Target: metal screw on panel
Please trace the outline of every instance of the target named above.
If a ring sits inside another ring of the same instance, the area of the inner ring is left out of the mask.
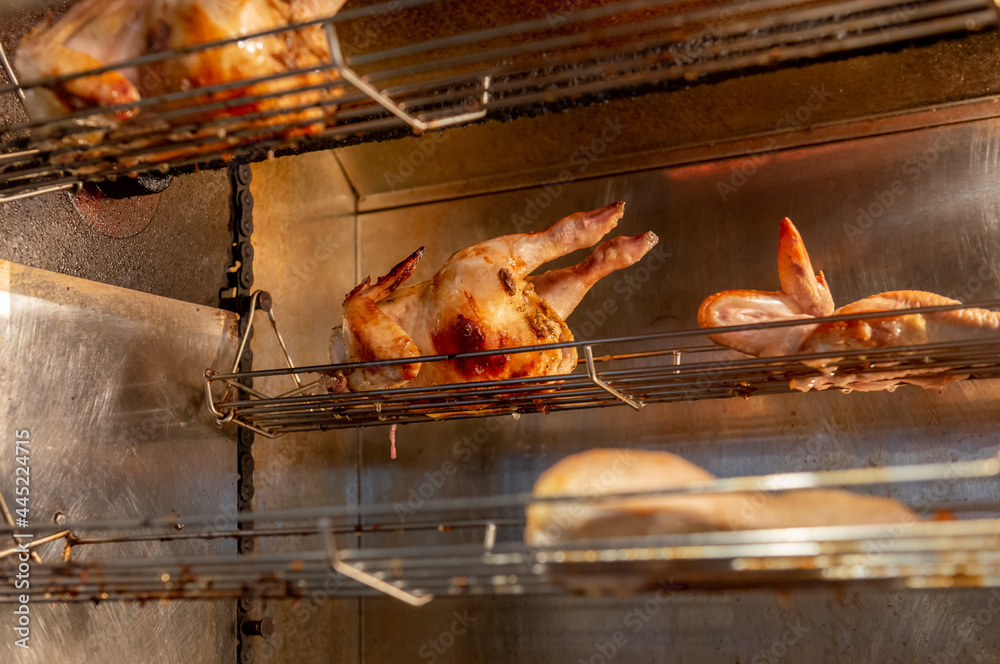
[[[59,525],[65,525],[67,522],[67,518],[64,512],[58,509],[53,516],[53,522]]]
[[[260,636],[264,638],[268,638],[273,635],[274,631],[273,619],[266,617],[259,620],[244,620],[241,624],[241,632],[247,636]]]
[[[240,664],[251,664],[254,660],[254,654],[252,649],[248,647],[244,646],[241,650],[240,655]]]
[[[241,596],[239,599],[239,608],[244,612],[249,612],[252,607],[253,601],[251,597],[247,596]]]
[[[253,485],[244,482],[240,488],[240,496],[244,502],[249,503],[253,498],[255,494],[255,489]]]

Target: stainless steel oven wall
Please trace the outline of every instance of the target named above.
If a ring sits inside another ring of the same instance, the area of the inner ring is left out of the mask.
[[[0,420],[3,430],[0,489],[12,509],[28,509],[16,516],[29,522],[18,531],[39,534],[55,527],[52,521],[60,511],[70,523],[171,515],[229,514],[228,527],[235,527],[236,473],[232,430],[220,428],[205,407],[203,369],[228,363],[236,352],[236,316],[224,311],[0,261]],[[29,602],[29,634],[17,634],[13,604],[4,606],[0,661],[21,663],[98,662],[146,662],[173,663],[236,661],[236,608],[233,600],[205,601],[47,603],[40,593]],[[217,541],[145,542],[76,545],[71,554],[77,561],[233,555],[235,542]],[[16,468],[16,456],[26,457],[29,500],[15,504]],[[39,547],[43,562],[52,563],[64,552],[61,541]],[[27,454],[15,454],[15,433],[27,430]],[[15,556],[0,561],[5,574],[14,575]],[[15,645],[15,640],[28,635],[27,649]],[[12,539],[0,536],[0,548],[9,548]],[[29,568],[26,581],[38,590]]]
[[[253,232],[255,287],[270,291],[274,299],[274,312],[290,354],[298,366],[328,363],[327,346],[331,328],[339,323],[340,303],[356,279],[355,197],[333,153],[323,152],[254,164],[251,188],[255,200]],[[271,511],[317,505],[355,504],[358,498],[358,431],[296,433],[272,441],[257,435],[254,446],[255,511]],[[294,664],[317,661],[360,662],[358,599],[333,599],[340,582],[332,571],[325,585],[301,600],[259,603],[254,612],[272,617],[276,631],[269,640],[254,639],[254,663]],[[266,320],[260,318],[253,339],[254,367],[283,367],[283,356]],[[315,540],[294,537],[277,540],[259,539],[261,551],[292,551],[321,546]],[[260,380],[260,388],[276,393],[294,386],[289,378]]]
[[[594,288],[569,320],[579,339],[694,328],[699,301],[715,291],[732,288],[777,289],[776,250],[779,219],[789,215],[801,230],[816,268],[824,270],[838,304],[888,289],[924,289],[970,301],[994,298],[1000,289],[1000,190],[1000,120],[989,119],[724,160],[696,161],[691,165],[365,213],[359,216],[359,275],[379,276],[421,244],[428,248],[413,280],[428,278],[450,253],[471,243],[510,232],[538,230],[564,215],[623,199],[627,214],[615,233],[634,234],[653,229],[661,243],[639,266],[607,278]],[[846,591],[661,594],[625,599],[441,598],[417,610],[383,599],[362,601],[361,646],[365,662],[608,662],[766,662],[929,661],[993,661],[1000,650],[1000,593],[976,590]],[[996,407],[1000,386],[991,381],[950,384],[942,393],[907,387],[892,393],[814,393],[651,406],[637,413],[625,408],[401,426],[396,435],[399,457],[391,461],[387,428],[361,430],[361,502],[399,502],[400,519],[420,519],[420,499],[525,492],[544,469],[567,454],[599,446],[658,449],[678,453],[720,476],[978,458],[997,451]],[[916,506],[997,498],[995,484],[899,490],[892,494]],[[432,537],[460,539],[457,534],[433,533]],[[519,538],[514,527],[500,537]]]

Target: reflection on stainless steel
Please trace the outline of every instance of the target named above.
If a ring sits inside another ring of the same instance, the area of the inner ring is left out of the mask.
[[[61,512],[71,521],[121,518],[137,513],[235,511],[234,446],[230,436],[205,415],[200,379],[190,367],[230,359],[236,347],[235,316],[226,312],[0,261],[0,419],[5,427],[30,430],[30,527],[4,528],[0,546],[6,553],[12,532],[33,534],[32,546],[44,563],[32,563],[32,573],[62,559],[64,526],[52,522]],[[155,639],[181,639],[161,660],[175,663],[235,657],[235,635],[226,627],[236,613],[232,604],[206,604],[179,610],[166,606],[137,607],[84,605],[56,607],[40,602],[31,604],[33,632],[27,659],[9,638],[0,643],[3,661],[65,661],[71,652],[88,660],[114,646],[117,658],[146,662],[149,645],[131,636],[140,630]],[[134,542],[106,549],[99,545],[74,555],[77,561],[118,559],[157,555],[158,541]],[[186,540],[175,550],[187,555],[227,554],[236,550],[231,540],[205,541]],[[12,449],[0,463],[0,493],[13,498]],[[17,563],[17,556],[0,559],[0,574],[7,576]]]
[[[29,130],[41,152],[37,157],[9,161],[0,181],[5,196],[32,195],[52,187],[157,169],[223,164],[235,158],[259,161],[276,152],[311,150],[407,126],[422,132],[493,115],[528,112],[538,104],[579,103],[612,91],[636,91],[674,81],[690,82],[705,76],[923,38],[994,27],[998,21],[997,7],[988,0],[883,0],[862,5],[850,1],[804,2],[797,0],[719,3],[712,7],[678,11],[663,0],[633,0],[594,7],[574,7],[493,27],[470,25],[461,34],[352,56],[342,55],[335,25],[418,8],[422,20],[435,22],[435,12],[448,14],[447,4],[423,0],[401,0],[338,13],[335,17],[301,24],[296,30],[323,24],[331,49],[331,60],[317,70],[342,73],[342,80],[297,87],[293,90],[211,102],[199,101],[205,95],[310,73],[300,70],[202,87],[127,104],[75,111],[61,118],[9,125],[10,134]],[[235,106],[316,90],[335,90],[334,98],[319,103],[334,116],[326,129],[305,138],[289,138],[316,120],[282,121],[278,117],[314,107],[301,105],[206,121],[206,115]],[[7,85],[0,92],[23,94],[25,90],[108,71],[158,63],[186,54],[220,48],[256,34],[143,56],[72,75]],[[92,119],[136,107],[141,111],[135,119],[97,127]],[[90,134],[82,146],[50,138]],[[19,140],[0,142],[0,152],[22,148]],[[267,127],[246,128],[246,121],[267,120]],[[289,30],[285,28],[258,33],[262,36]],[[53,161],[62,165],[58,172],[51,171]]]
[[[582,342],[573,342],[450,355],[422,356],[421,362],[449,361],[457,358],[533,352],[547,348],[581,347],[585,373],[416,388],[403,388],[341,394],[303,394],[316,380],[303,387],[298,376],[308,373],[322,374],[359,367],[383,366],[411,362],[414,358],[295,368],[286,353],[288,368],[241,373],[217,374],[209,369],[205,375],[205,393],[210,398],[215,382],[227,386],[222,398],[205,400],[220,424],[232,422],[272,438],[289,432],[435,420],[442,417],[459,418],[554,411],[625,404],[636,410],[649,403],[786,393],[797,383],[830,375],[833,369],[815,367],[816,360],[837,360],[837,377],[901,375],[908,379],[933,378],[948,380],[1000,377],[1000,337],[861,350],[800,354],[769,358],[750,358],[738,353],[728,353],[720,360],[718,347],[705,344],[708,331],[697,330]],[[883,317],[884,312],[711,328],[711,334]],[[283,375],[295,377],[296,389],[273,397],[237,381],[249,378]],[[1000,305],[990,301],[981,305],[948,305],[894,311],[894,315]],[[608,349],[606,354],[594,359],[593,348]],[[640,345],[641,350],[629,352],[616,349]],[[594,361],[604,362],[605,369],[598,374]],[[666,341],[685,344],[665,347],[655,345]],[[703,355],[703,361],[689,361]]]
[[[331,569],[350,580],[338,583],[337,596],[367,596],[373,590],[418,607],[430,602],[436,594],[550,594],[576,589],[619,594],[669,579],[672,587],[690,589],[757,587],[782,588],[849,582],[877,582],[898,587],[1000,586],[1000,519],[974,519],[720,532],[582,541],[556,547],[529,547],[514,541],[496,542],[497,532],[519,533],[524,523],[501,516],[534,503],[587,504],[599,500],[688,493],[701,495],[761,490],[940,482],[954,483],[1000,476],[1000,457],[977,461],[726,478],[678,489],[595,496],[549,496],[516,495],[430,501],[423,508],[439,519],[437,527],[426,521],[388,527],[404,535],[437,530],[437,540],[429,544],[406,542],[389,547],[340,548],[336,535],[378,535],[380,528],[349,525],[360,515],[385,523],[393,522],[398,505],[323,507],[246,515],[258,538],[300,536],[303,543],[297,551],[246,556],[188,555],[169,553],[129,559],[89,557],[85,561],[35,566],[29,595],[51,601],[118,600],[163,598],[188,599],[236,596],[249,592],[265,598],[304,597],[326,583]],[[215,524],[229,520],[224,514],[81,523],[46,536],[47,540],[63,538],[74,554],[96,545],[161,539],[164,543],[237,536],[239,531],[215,529]],[[480,545],[456,541],[449,533],[457,529],[484,533]],[[0,591],[0,602],[14,602],[18,593],[8,579]],[[923,505],[922,515],[931,517],[936,506]],[[321,536],[318,548],[308,546],[312,535]],[[175,530],[179,520],[186,525],[182,534]]]

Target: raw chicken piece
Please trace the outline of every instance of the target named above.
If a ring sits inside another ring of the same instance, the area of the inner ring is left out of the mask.
[[[534,485],[533,495],[537,497],[562,496],[579,496],[588,498],[585,502],[532,504],[526,509],[527,522],[523,538],[528,546],[550,546],[581,539],[632,537],[699,532],[844,525],[907,523],[916,521],[915,514],[897,501],[861,495],[839,490],[793,490],[781,493],[741,492],[710,495],[688,494],[598,500],[601,495],[674,489],[710,481],[714,476],[684,459],[667,452],[603,449],[596,449],[567,457],[545,471]]]
[[[554,270],[535,277],[527,276],[540,265],[578,249],[591,246],[616,226],[623,213],[625,203],[619,202],[597,210],[568,216],[542,232],[508,235],[473,245],[452,255],[431,280],[401,288],[422,255],[420,249],[371,286],[368,278],[348,295],[344,303],[343,325],[335,329],[331,339],[331,360],[336,363],[409,358],[570,341],[574,340],[564,320],[591,286],[603,276],[637,262],[659,239],[651,232],[634,237],[618,237],[600,244],[588,259],[574,267]],[[350,370],[335,377],[334,391],[356,391],[408,386],[420,386],[570,373],[577,365],[576,349],[569,348],[428,363],[415,362],[403,365]]]
[[[784,320],[806,319],[830,315],[834,309],[833,301],[823,273],[815,274],[800,234],[789,219],[785,218],[781,223],[778,257],[780,292],[745,290],[730,290],[717,293],[706,298],[699,309],[698,320],[701,328],[752,324]],[[764,357],[786,355],[796,352],[803,340],[814,328],[808,325],[798,325],[789,327],[711,335],[713,341],[749,354]]]
[[[232,0],[222,3],[187,0],[81,0],[56,22],[49,20],[35,27],[24,37],[17,50],[14,63],[24,83],[48,77],[69,75],[169,49],[238,37],[336,13],[345,0]],[[135,103],[144,98],[317,67],[330,59],[319,25],[304,29],[260,37],[163,60],[27,90],[26,107],[33,120],[51,119],[77,110]],[[228,125],[227,131],[295,123],[294,127],[281,129],[281,135],[287,137],[311,133],[322,128],[321,122],[330,110],[316,107],[331,94],[323,90],[312,90],[228,107],[174,115],[169,121],[177,125],[202,124],[216,119],[286,109],[290,112]],[[203,94],[141,110],[134,107],[88,118],[87,124],[106,128],[146,113],[283,92],[332,80],[334,74],[309,71],[296,75]],[[224,148],[226,143],[211,143],[156,155],[162,160],[194,152],[204,152]],[[72,138],[76,143],[93,144],[104,138],[100,132],[89,132]],[[217,129],[210,129],[205,135],[216,135]]]
[[[708,335],[713,341],[751,355],[762,357],[859,350],[985,338],[1000,334],[1000,313],[976,308],[953,311],[896,315],[858,320],[799,325],[763,330]],[[817,317],[846,315],[934,306],[962,304],[955,300],[924,291],[894,291],[877,294],[834,310],[828,286],[822,273],[814,277],[811,263],[800,236],[787,217],[782,223],[779,245],[779,270],[782,292],[734,290],[713,294],[703,301],[698,316],[700,326],[706,328],[787,320],[809,320]],[[965,378],[967,374],[933,375],[934,369],[893,369],[891,362],[859,375],[836,375],[838,358],[806,361],[807,365],[823,370],[824,376],[791,380],[792,388],[804,391],[834,388],[865,391],[891,390],[902,384],[912,384],[927,388],[939,388],[948,382]]]

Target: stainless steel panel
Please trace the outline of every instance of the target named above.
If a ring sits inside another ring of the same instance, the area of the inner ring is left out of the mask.
[[[816,267],[825,271],[838,304],[886,289],[926,289],[968,301],[996,296],[1000,275],[994,258],[1000,248],[1000,194],[996,189],[1000,120],[988,120],[620,176],[363,214],[360,218],[360,274],[378,276],[419,245],[428,247],[414,280],[428,278],[451,252],[476,241],[509,232],[536,230],[566,214],[624,199],[627,213],[616,233],[635,234],[652,228],[662,242],[637,268],[605,278],[568,321],[580,339],[695,327],[697,306],[706,295],[727,288],[777,289],[776,250],[779,219],[790,215],[802,232]],[[567,454],[602,445],[671,450],[721,476],[757,473],[980,458],[996,451],[997,381],[951,384],[942,393],[906,387],[891,393],[858,394],[820,393],[664,405],[635,412],[623,409],[402,426],[397,433],[398,458],[390,461],[385,428],[362,430],[362,501],[398,501],[401,518],[420,518],[420,499],[526,491],[544,469]],[[386,600],[364,600],[362,629],[365,661],[611,661],[611,646],[619,661],[694,662],[843,661],[997,661],[1000,633],[992,628],[1000,602],[990,591],[950,590],[903,592],[809,592],[786,595],[739,592],[611,600],[524,598],[439,599],[417,610]],[[997,497],[995,485],[962,485],[933,496],[930,489],[898,489],[892,494],[915,505]],[[500,538],[519,538],[516,528]]]
[[[803,130],[800,140],[810,140],[809,131],[833,124],[861,121],[921,109],[937,109],[950,102],[994,95],[1000,92],[992,65],[1000,43],[1000,34],[991,33],[789,69],[764,71],[710,84],[694,84],[668,92],[611,101],[605,104],[506,123],[490,122],[396,141],[364,144],[337,150],[359,195],[360,210],[370,210],[505,190],[564,180],[561,174],[566,169],[575,177],[594,177],[677,163],[677,159],[693,157],[687,150],[758,135],[778,136],[768,141],[773,148],[783,144],[785,135]],[[592,143],[609,120],[624,128],[615,140]]]
[[[57,509],[71,521],[172,514],[235,513],[235,444],[229,431],[218,428],[206,410],[201,376],[205,367],[215,366],[235,354],[235,318],[225,312],[0,261],[0,421],[5,435],[0,467],[0,491],[12,502],[15,472],[15,430],[30,430],[30,523],[38,529],[50,524]],[[30,650],[16,647],[12,609],[5,611],[1,657],[10,662],[62,662],[66,661],[151,662],[233,661],[235,657],[235,604],[231,601],[201,603],[66,605],[31,604]],[[162,545],[152,542],[74,549],[80,559],[113,558],[128,555],[156,555]],[[234,551],[233,542],[190,542],[175,551],[192,555]],[[59,547],[47,546],[40,551],[44,559],[59,556]]]
[[[339,324],[341,300],[356,278],[354,195],[333,153],[325,152],[275,160],[253,165],[255,286],[273,294],[275,315],[293,360],[300,365],[327,363],[327,345],[332,326]],[[261,511],[317,505],[356,504],[358,482],[357,431],[293,434],[273,441],[258,436],[254,445],[256,494],[253,509]],[[276,633],[266,641],[256,640],[254,662],[360,661],[357,600],[333,599],[321,590],[300,601],[277,601],[258,606],[262,614],[273,618]],[[285,366],[280,350],[266,320],[256,324],[253,342],[255,368]],[[291,551],[320,546],[317,540],[287,538],[277,542],[261,542],[261,550]],[[273,379],[288,389],[294,386],[289,378]],[[331,572],[329,590],[337,588],[338,580]]]

